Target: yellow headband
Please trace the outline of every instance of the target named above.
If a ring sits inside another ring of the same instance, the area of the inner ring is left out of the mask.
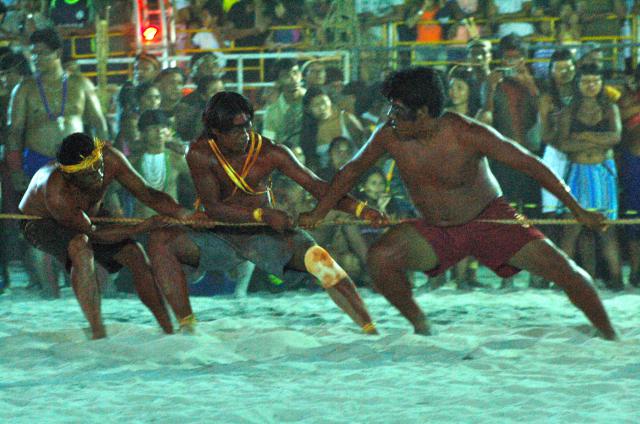
[[[82,160],[79,164],[65,165],[59,164],[59,167],[62,172],[69,173],[75,173],[83,171],[88,169],[94,165],[102,156],[102,150],[105,143],[97,137],[94,141],[95,147],[91,154],[85,157],[81,156]]]

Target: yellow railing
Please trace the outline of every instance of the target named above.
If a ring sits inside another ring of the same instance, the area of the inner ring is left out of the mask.
[[[398,47],[409,48],[413,59],[415,58],[415,48],[425,46],[465,46],[467,41],[459,40],[442,40],[434,42],[401,41],[397,40],[397,27],[405,22],[392,22],[384,25],[383,38],[381,43],[391,49]],[[71,57],[75,59],[90,59],[95,58],[95,34],[86,34],[67,37],[71,42]],[[599,36],[581,37],[579,42],[605,42],[616,44],[621,42],[638,40],[638,15],[629,15],[624,18],[631,22],[631,36]],[[248,52],[267,52],[270,48],[266,46],[258,46],[238,47],[232,42],[229,47],[217,49],[203,49],[191,48],[175,50],[177,55],[189,55],[204,52],[237,53]],[[302,32],[300,42],[285,45],[286,47],[301,50],[313,47],[310,42],[313,38],[314,27],[309,26],[296,25],[274,26],[268,30],[298,30]],[[561,18],[550,16],[503,20],[497,19],[491,23],[525,22],[532,23],[549,22],[551,33],[555,33],[556,24]],[[257,59],[258,64],[244,67],[246,71],[258,71],[260,81],[264,81],[265,72],[264,59]],[[109,53],[109,57],[120,57],[131,56],[136,52],[132,49],[128,50],[112,48]],[[131,33],[117,32],[109,32],[109,38],[115,38],[122,37],[124,45],[133,45],[130,41]],[[78,53],[78,43],[82,40],[89,40],[91,53]],[[555,37],[532,36],[528,39],[533,42],[555,42]],[[176,34],[194,34],[208,31],[201,29],[178,30]],[[621,48],[613,46],[612,51],[612,56],[606,59],[617,61]],[[453,63],[449,61],[429,61],[418,63],[436,65],[447,65]],[[132,70],[109,71],[108,75],[123,75]],[[441,25],[438,21],[431,20],[418,22],[422,24]],[[479,18],[474,23],[480,26],[489,22]],[[637,61],[637,48],[633,48],[634,63]],[[496,38],[486,39],[494,44],[500,41]],[[235,66],[225,68],[229,71],[236,71]],[[618,19],[616,15],[610,15],[606,19]],[[87,72],[87,76],[95,75],[95,73]],[[545,60],[529,59],[530,62]],[[391,34],[391,40],[386,36]]]

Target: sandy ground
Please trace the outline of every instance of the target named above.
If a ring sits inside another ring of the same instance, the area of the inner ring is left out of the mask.
[[[148,312],[135,297],[103,300],[103,313],[110,338],[98,341],[88,341],[82,329],[87,326],[69,288],[63,289],[63,299],[44,301],[18,287],[0,296],[0,423],[292,423],[415,423],[430,422],[638,423],[640,410],[640,291],[601,294],[622,340],[614,344],[594,337],[585,317],[559,292],[517,288],[506,292],[488,288],[465,293],[446,287],[430,292],[418,289],[417,297],[429,315],[436,334],[426,337],[413,335],[407,322],[378,295],[367,290],[361,291],[381,332],[381,336],[364,336],[331,302],[324,293],[297,292],[280,295],[252,295],[245,299],[217,297],[192,299],[200,322],[197,335],[162,335]]]

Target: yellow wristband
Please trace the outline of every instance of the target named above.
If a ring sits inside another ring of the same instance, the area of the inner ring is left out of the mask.
[[[364,332],[364,333],[368,334],[375,333],[376,331],[376,327],[374,323],[372,322],[365,324],[362,328]]]
[[[197,322],[196,318],[194,314],[191,314],[183,318],[178,321],[180,328],[187,327],[193,327],[196,323]]]
[[[367,202],[365,201],[360,201],[357,205],[355,209],[355,216],[359,218],[360,218],[361,215],[364,209],[367,205]]]
[[[253,219],[257,222],[262,222],[263,220],[263,212],[264,212],[262,208],[255,208],[252,213]]]

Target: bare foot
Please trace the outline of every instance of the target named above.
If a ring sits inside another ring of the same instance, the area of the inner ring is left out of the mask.
[[[414,325],[415,334],[426,335],[431,335],[430,326],[428,322],[428,321],[424,315],[420,317],[413,323]]]

